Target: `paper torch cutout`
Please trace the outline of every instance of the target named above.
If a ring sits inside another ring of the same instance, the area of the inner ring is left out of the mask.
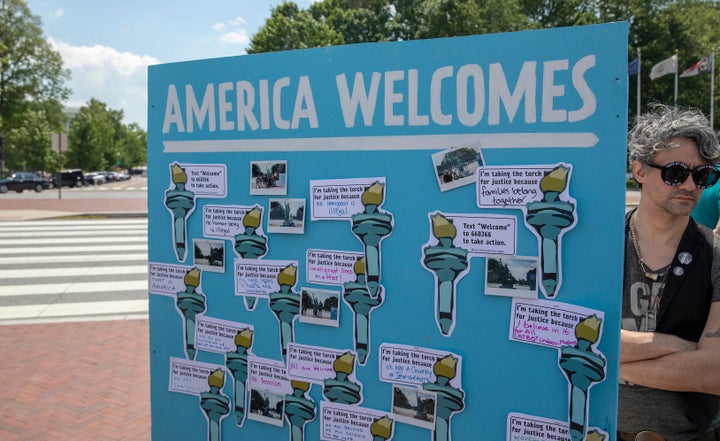
[[[193,192],[184,189],[188,179],[184,169],[175,162],[171,167],[171,178],[175,188],[167,190],[165,194],[165,206],[169,209],[172,214],[173,220],[173,238],[176,254],[179,261],[184,261],[187,253],[187,242],[186,225],[188,213],[193,210],[195,203],[195,196]]]
[[[307,422],[313,420],[316,414],[316,408],[315,403],[312,399],[308,398],[306,394],[310,387],[310,383],[296,380],[291,380],[292,393],[285,396],[285,404],[284,413],[286,418],[290,424],[290,441],[304,441],[304,427]]]
[[[436,245],[428,246],[423,249],[424,256],[423,265],[434,274],[436,279],[435,300],[436,320],[441,332],[445,336],[450,336],[455,325],[455,308],[456,284],[468,267],[468,250],[458,247],[453,244],[457,231],[452,221],[438,213],[431,216],[432,235],[438,240]]]
[[[373,441],[386,441],[392,437],[393,425],[393,421],[386,416],[382,416],[384,417],[374,420],[370,427],[370,432],[373,437]]]
[[[234,379],[234,387],[233,391],[234,401],[234,414],[236,418],[236,424],[241,427],[245,418],[246,390],[246,383],[248,376],[248,360],[249,350],[252,344],[254,333],[251,329],[246,328],[239,331],[236,335],[234,341],[236,347],[236,351],[226,353],[226,366],[232,374]]]
[[[355,369],[355,357],[351,352],[346,352],[337,357],[333,364],[333,369],[335,372],[335,377],[324,380],[324,385],[323,394],[329,401],[348,405],[357,404],[361,401],[361,388],[360,384],[351,381],[349,377]]]
[[[358,355],[358,361],[361,365],[365,365],[370,348],[370,312],[377,307],[381,305],[383,300],[381,291],[376,297],[371,296],[366,283],[364,257],[357,260],[353,268],[356,277],[355,281],[345,282],[343,286],[343,296],[344,300],[354,312],[354,342],[355,350]]]
[[[393,230],[392,215],[378,210],[379,206],[383,203],[384,193],[384,185],[379,182],[375,182],[362,193],[361,200],[365,211],[352,215],[352,231],[362,243],[364,248],[366,284],[371,297],[376,297],[380,289],[381,279],[381,261],[380,243],[382,239],[390,234]]]
[[[457,365],[458,359],[449,354],[435,363],[433,369],[436,379],[434,383],[426,383],[422,385],[423,389],[436,393],[437,398],[434,436],[434,441],[450,441],[451,437],[451,433],[450,420],[453,414],[464,410],[464,392],[451,384],[451,380],[455,377],[457,370]]]
[[[184,319],[184,325],[185,345],[187,358],[193,360],[196,354],[195,343],[195,323],[196,315],[203,313],[206,309],[206,297],[201,293],[197,292],[197,288],[200,283],[201,270],[194,268],[186,273],[183,280],[186,287],[185,291],[178,292],[176,295],[176,304]]]
[[[267,241],[267,237],[257,233],[258,228],[262,222],[262,211],[259,207],[255,206],[243,216],[243,221],[244,233],[236,235],[234,247],[239,256],[245,259],[257,259],[265,255],[268,250]],[[246,309],[252,311],[255,307],[256,298],[251,296],[245,296],[245,301]]]
[[[225,374],[220,368],[211,373],[208,379],[208,383],[210,390],[206,392],[201,392],[200,397],[200,406],[205,413],[208,419],[208,441],[221,441],[221,429],[220,420],[230,413],[230,401],[228,397],[223,394],[221,390],[224,386]]]
[[[561,278],[560,262],[561,238],[565,230],[571,228],[576,223],[575,205],[568,201],[564,201],[559,198],[567,186],[570,168],[564,165],[559,165],[543,177],[539,182],[543,197],[540,201],[533,201],[526,204],[526,223],[533,228],[540,241],[540,264],[541,282],[540,287],[547,298],[554,298],[560,286]]]
[[[270,293],[269,296],[269,307],[275,314],[279,322],[280,330],[280,334],[281,354],[284,361],[286,361],[287,351],[287,345],[294,341],[294,332],[293,323],[300,311],[300,295],[292,291],[297,279],[297,268],[293,265],[288,265],[278,273],[277,280],[280,287],[279,291]]]
[[[576,324],[575,333],[577,340],[576,346],[565,346],[561,348],[561,353],[559,364],[570,384],[569,417],[569,428],[572,441],[580,441],[584,439],[587,428],[588,400],[589,402],[588,391],[592,384],[604,380],[606,361],[604,357],[593,350],[593,345],[598,341],[601,324],[601,320],[593,315]]]

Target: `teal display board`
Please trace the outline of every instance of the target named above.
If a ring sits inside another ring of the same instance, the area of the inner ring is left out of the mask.
[[[157,65],[149,69],[148,171],[149,265],[152,429],[153,440],[505,440],[509,441],[614,439],[617,404],[627,110],[627,24],[616,24],[420,41],[354,45]]]

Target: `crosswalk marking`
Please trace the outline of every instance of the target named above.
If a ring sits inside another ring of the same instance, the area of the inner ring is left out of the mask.
[[[84,303],[82,310],[75,304],[42,304],[32,305],[10,306],[0,308],[0,323],[5,324],[17,324],[20,320],[37,319],[45,319],[40,321],[44,322],[51,321],[59,321],[73,316],[78,317],[93,315],[118,316],[122,316],[131,315],[135,318],[147,318],[148,300],[127,300],[125,301],[105,301],[88,303]]]
[[[138,244],[136,245],[99,245],[80,247],[75,246],[57,247],[45,247],[43,248],[46,253],[67,253],[69,254],[79,252],[97,252],[120,251],[147,251],[147,244]],[[3,249],[3,253],[7,255],[12,254],[24,254],[35,251],[40,247],[36,246],[16,246],[12,248]]]
[[[55,255],[33,256],[24,256],[0,257],[0,265],[17,264],[42,264],[57,263],[61,260],[66,263],[76,263],[83,262],[88,263],[107,262],[111,261],[114,262],[147,260],[147,253],[133,253],[94,255],[69,255],[59,256]]]
[[[116,243],[118,237],[84,237],[70,237],[54,238],[50,237],[42,238],[27,238],[7,239],[3,241],[3,246],[12,246],[16,245],[25,247],[37,245],[50,246],[61,244],[70,244],[74,245],[87,244],[97,245],[103,243]],[[123,237],[122,243],[126,244],[142,244],[147,242],[145,237],[134,237]]]
[[[0,325],[6,324],[107,319],[147,318],[148,309],[147,276],[147,219],[111,219],[107,220],[54,220],[19,222],[0,222]]]
[[[54,294],[61,295],[65,294],[113,292],[126,291],[134,291],[147,289],[147,282],[142,280],[138,281],[113,281],[111,280],[107,282],[81,283],[75,282],[39,284],[30,284],[3,286],[0,290],[0,297],[19,296],[49,295]]]
[[[127,275],[132,274],[141,276],[147,274],[147,265],[129,265],[127,266],[102,266],[74,268],[48,268],[43,271],[43,277],[80,276],[98,276]],[[4,270],[0,269],[0,280],[31,278],[36,276],[38,270],[32,269],[12,269]]]

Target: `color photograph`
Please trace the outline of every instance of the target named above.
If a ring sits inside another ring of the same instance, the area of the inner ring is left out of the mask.
[[[534,257],[509,256],[504,258],[488,257],[486,261],[485,293],[491,295],[536,299],[538,298],[537,275],[538,258]]]
[[[250,195],[287,195],[287,161],[251,161],[250,166]]]
[[[392,410],[396,417],[397,421],[432,430],[435,422],[437,397],[435,393],[418,388],[398,385],[393,385]]]
[[[336,327],[339,326],[339,299],[340,293],[335,291],[318,289],[303,288],[301,291],[301,312],[299,318],[300,322]]]
[[[250,389],[250,407],[248,415],[249,419],[268,424],[279,426],[283,426],[284,395],[277,393],[261,389]]]
[[[194,266],[207,271],[223,273],[225,272],[225,241],[219,240],[193,239],[193,259]]]
[[[300,234],[304,234],[305,198],[290,199],[286,198],[280,199],[271,199],[269,201],[268,214],[269,212],[267,231],[273,233]]]
[[[436,178],[442,192],[466,185],[473,184],[476,180],[476,172],[479,167],[484,165],[482,153],[479,145],[469,145],[471,146],[459,147],[446,150],[431,155]]]

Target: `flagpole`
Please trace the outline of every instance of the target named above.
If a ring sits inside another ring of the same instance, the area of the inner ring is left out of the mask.
[[[714,84],[715,80],[714,57],[715,53],[713,50],[710,55],[711,72],[710,99],[710,125],[712,130],[714,131]]]
[[[641,107],[641,50],[638,46],[637,51],[638,65],[637,80],[636,78],[637,84],[637,108],[636,115],[640,117]]]
[[[677,107],[678,91],[678,76],[679,58],[678,53],[680,52],[676,49],[675,53],[676,57],[675,63],[676,63],[675,70],[675,74],[674,93],[674,106]]]

